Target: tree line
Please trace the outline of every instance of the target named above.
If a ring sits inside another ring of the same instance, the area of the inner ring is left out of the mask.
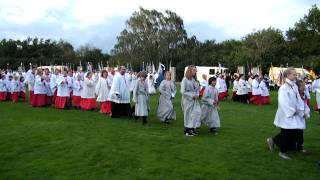
[[[249,33],[239,40],[232,39],[219,42],[212,40],[199,41],[196,36],[189,37],[184,27],[183,19],[175,13],[169,10],[162,12],[141,8],[136,12],[125,22],[126,26],[124,30],[117,36],[117,42],[112,50],[108,53],[103,53],[101,49],[89,45],[85,45],[75,50],[71,44],[63,40],[55,41],[49,39],[29,38],[24,41],[3,39],[0,43],[0,67],[5,68],[9,63],[11,67],[17,67],[21,62],[25,64],[30,62],[36,64],[53,64],[70,63],[76,66],[80,63],[91,62],[96,67],[101,62],[104,64],[115,65],[131,63],[135,71],[141,70],[141,64],[151,62],[157,65],[159,61],[167,66],[171,65],[176,67],[178,80],[183,76],[184,67],[191,64],[209,66],[217,66],[220,64],[225,67],[229,68],[231,72],[235,72],[238,66],[251,67],[259,65],[266,74],[270,65],[277,66],[288,66],[302,67],[319,71],[320,69],[320,10],[317,5],[313,5],[309,10],[309,12],[285,32],[273,27],[270,27]]]

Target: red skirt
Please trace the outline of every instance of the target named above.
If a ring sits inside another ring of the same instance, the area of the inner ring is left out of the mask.
[[[55,101],[55,108],[60,109],[64,109],[68,107],[70,103],[70,97],[68,97],[56,96]]]
[[[200,90],[199,95],[201,98],[203,96],[205,89],[203,86]]]
[[[0,92],[0,101],[5,101],[7,96],[7,93],[5,92]]]
[[[47,99],[47,95],[45,94],[34,94],[32,100],[32,106],[35,107],[42,107],[47,105],[46,101]]]
[[[32,105],[34,93],[34,91],[29,91],[29,104]]]
[[[262,100],[261,95],[252,95],[251,99],[250,97],[250,102],[258,106],[261,105],[262,105]]]
[[[228,97],[228,91],[224,92],[222,92],[218,94],[218,98],[220,102],[221,101],[226,97]]]
[[[6,99],[10,101],[12,100],[12,93],[10,92],[8,93],[7,94]]]
[[[18,103],[19,101],[19,92],[12,92],[12,100],[14,103]]]
[[[96,99],[94,98],[81,98],[80,107],[85,110],[95,109],[96,107]]]
[[[105,101],[107,102],[100,102],[100,112],[102,113],[106,113],[107,114],[111,113],[111,102],[109,101]]]
[[[20,98],[24,100],[26,99],[26,95],[25,92],[21,91],[19,95]]]
[[[46,101],[47,99],[47,105],[49,105],[54,104],[52,102],[53,96],[47,96],[47,97]]]
[[[261,96],[261,102],[264,106],[264,104],[268,104],[272,101],[271,100],[269,96]]]
[[[56,91],[55,89],[54,94],[52,98],[52,104],[55,104],[55,100],[57,95],[57,89]]]
[[[81,96],[74,96],[73,94],[72,99],[72,106],[75,107],[80,107],[81,100]]]

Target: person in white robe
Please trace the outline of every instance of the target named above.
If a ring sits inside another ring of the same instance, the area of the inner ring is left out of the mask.
[[[33,68],[29,70],[26,76],[25,82],[28,86],[29,94],[29,103],[31,106],[33,99],[34,92],[35,76],[36,69],[34,66]]]
[[[304,78],[305,86],[305,90],[306,102],[309,108],[311,107],[310,104],[311,99],[312,85],[309,81],[308,77],[306,77]]]
[[[312,90],[315,94],[316,95],[316,99],[317,107],[316,108],[320,115],[320,75],[319,75],[316,80],[313,81],[312,86]]]
[[[6,101],[7,95],[6,80],[6,78],[4,74],[0,74],[0,102],[2,101]]]
[[[14,103],[18,103],[19,101],[20,85],[19,77],[18,76],[14,76],[12,82],[11,80],[11,84],[9,85],[11,85],[10,90],[12,92],[10,92],[12,95],[11,94],[12,100]]]
[[[220,74],[218,78],[217,77],[217,82],[215,88],[218,90],[219,94],[219,101],[225,100],[223,99],[227,97],[228,97],[228,92],[226,83],[224,79],[224,76]]]
[[[112,85],[109,94],[109,98],[112,103],[111,107],[112,109],[112,118],[118,118],[122,116],[125,116],[132,117],[131,111],[130,100],[130,93],[129,84],[126,80],[125,75],[126,68],[122,65],[119,70],[119,73],[116,73],[113,79]]]
[[[199,127],[200,124],[201,110],[199,95],[200,88],[199,84],[196,80],[195,78],[196,76],[197,70],[195,66],[188,66],[187,70],[183,79],[181,83],[181,90],[182,98],[181,103],[182,109],[184,116],[184,125],[185,129],[184,132],[186,136],[193,136],[198,134],[195,129]]]
[[[205,89],[204,94],[201,100],[202,101],[201,110],[202,110],[201,117],[201,123],[205,124],[206,125],[210,128],[210,132],[217,134],[218,128],[220,128],[220,120],[218,112],[219,106],[218,107],[219,103],[218,94],[219,94],[218,90],[215,88],[216,82],[217,81],[215,77],[211,77],[210,79],[209,77],[209,86]]]
[[[68,86],[67,73],[66,71],[63,71],[58,77],[56,81],[57,89],[57,95],[55,99],[55,108],[60,109],[70,109],[71,107],[71,103],[70,94]]]
[[[83,84],[83,90],[81,96],[81,100],[80,105],[81,109],[86,110],[94,110],[96,107],[96,103],[95,88],[96,84],[94,79],[93,78],[93,73],[88,71],[84,79]]]
[[[238,77],[240,77],[239,80],[238,86],[236,94],[236,99],[235,97],[236,101],[238,101],[244,103],[249,103],[248,94],[247,81],[245,79],[245,75],[242,74]]]
[[[51,88],[50,86],[51,74],[48,68],[46,68],[44,72],[43,78],[44,78],[45,85],[47,90],[47,102],[46,102],[48,106],[52,104],[52,100],[54,95],[54,93]]]
[[[34,87],[34,95],[32,101],[32,106],[35,107],[43,107],[47,106],[47,97],[46,99],[47,93],[47,89],[45,84],[45,80],[42,74],[42,70],[40,69],[38,69],[36,74],[37,74],[35,78]]]
[[[152,74],[149,74],[149,75],[147,79],[148,91],[149,95],[152,95],[156,93],[155,85],[154,80],[154,78]]]
[[[72,106],[77,109],[80,108],[81,98],[81,96],[83,88],[83,81],[81,79],[81,75],[79,74],[77,74],[73,83],[72,100]]]
[[[208,85],[207,75],[205,74],[202,75],[202,80],[200,82],[200,97],[202,97],[204,92],[205,88],[209,86]]]
[[[57,78],[58,78],[60,74],[60,70],[58,69],[57,68],[53,74],[51,74],[50,79],[50,88],[52,93],[53,91],[52,104],[55,104],[55,100],[57,95]]]
[[[301,152],[305,150],[297,148],[297,144],[295,144],[297,138],[297,134],[301,129],[305,129],[305,122],[301,118],[301,112],[304,112],[306,106],[303,105],[304,103],[299,94],[298,88],[295,82],[297,74],[294,68],[287,68],[284,72],[285,82],[280,88],[278,92],[278,107],[275,118],[274,123],[275,126],[281,129],[279,134],[272,138],[268,138],[267,141],[270,150],[273,151],[275,145],[280,148],[279,157],[285,159],[289,159],[291,158],[287,155],[287,151],[292,150],[297,150]]]
[[[250,102],[254,104],[260,106],[258,105],[262,105],[261,92],[260,84],[260,80],[258,75],[255,75],[253,80],[252,81],[252,97],[250,98]]]
[[[12,75],[7,75],[5,83],[6,83],[7,95],[6,100],[7,100],[11,101],[12,100],[12,96],[11,89],[12,88],[11,84],[13,77]]]
[[[135,117],[140,118],[141,116],[142,120],[142,123],[144,126],[148,124],[147,118],[149,113],[149,100],[148,85],[146,81],[147,77],[147,72],[143,71],[139,73],[138,80],[137,80],[133,90],[133,99],[132,99],[135,104]]]
[[[173,102],[174,97],[175,99],[176,93],[176,87],[174,83],[174,82],[171,81],[171,75],[170,71],[166,71],[165,74],[165,79],[161,82],[159,87],[158,88],[160,94],[157,112],[157,116],[159,120],[167,124],[172,120],[175,120],[176,118],[176,113],[174,109]]]
[[[106,70],[102,70],[101,75],[101,76],[98,81],[96,86],[95,91],[97,98],[97,100],[96,101],[100,103],[100,112],[106,114],[110,114],[111,112],[111,103],[112,102],[108,101],[108,97],[110,89],[110,85],[108,83],[108,73]]]
[[[272,101],[271,100],[269,96],[270,95],[269,90],[266,84],[264,79],[262,78],[260,82],[259,86],[261,90],[261,104],[263,105],[268,104]]]
[[[233,88],[232,100],[235,101],[236,101],[235,97],[236,99],[236,93],[238,89],[239,81],[239,79],[237,75],[234,75]]]

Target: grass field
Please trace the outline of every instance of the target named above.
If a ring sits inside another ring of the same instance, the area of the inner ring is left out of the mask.
[[[151,102],[151,114],[149,118],[152,125],[148,128],[142,127],[141,122],[136,123],[127,119],[112,119],[97,112],[84,112],[77,110],[57,110],[53,108],[32,108],[25,102],[14,104],[10,102],[0,102],[0,179],[292,179],[320,179],[320,168],[316,163],[320,158],[320,120],[319,115],[313,112],[312,117],[307,123],[307,129],[305,133],[305,148],[309,151],[308,155],[289,153],[293,160],[286,161],[279,158],[276,152],[271,153],[266,147],[266,138],[275,135],[279,130],[273,126],[273,121],[276,110],[276,93],[272,92],[272,105],[260,107],[235,103],[229,100],[221,103],[220,115],[222,126],[220,133],[216,136],[209,133],[207,127],[201,127],[199,137],[184,137],[183,132],[183,117],[180,106],[180,93],[175,100],[175,106],[177,113],[177,120],[170,125],[166,125],[158,121],[155,116],[158,96],[153,96]]]

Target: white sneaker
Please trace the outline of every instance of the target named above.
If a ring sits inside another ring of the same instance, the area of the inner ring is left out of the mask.
[[[267,138],[267,144],[271,152],[273,152],[274,148],[274,143],[272,138]]]
[[[186,136],[190,137],[194,136],[192,133],[186,132],[185,135]]]
[[[279,157],[280,157],[285,160],[290,160],[291,158],[285,153],[279,152]]]

